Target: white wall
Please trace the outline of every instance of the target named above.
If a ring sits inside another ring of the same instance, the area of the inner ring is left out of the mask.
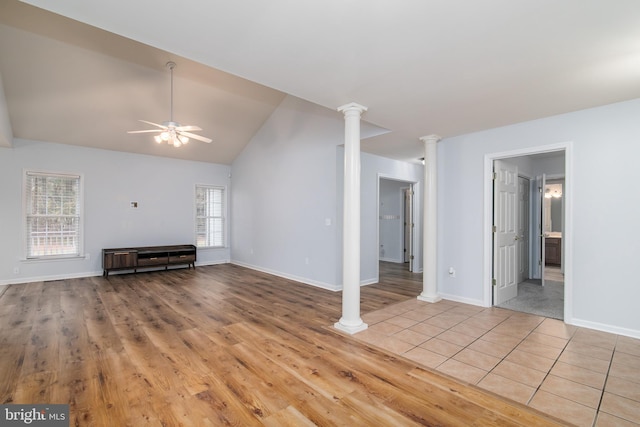
[[[232,191],[231,258],[234,263],[328,289],[339,290],[342,286],[342,208],[344,153],[344,119],[342,114],[288,95],[232,165]],[[361,280],[364,284],[378,282],[378,181],[380,176],[412,182],[421,182],[423,172],[423,165],[401,162],[361,153]],[[421,197],[417,196],[415,203],[419,210]],[[415,257],[422,256],[418,246]],[[418,225],[417,236],[421,233]]]
[[[192,244],[195,240],[194,233],[195,225],[194,196],[196,184],[228,186],[229,166],[219,165],[49,143],[15,140],[13,148],[0,148],[0,284],[18,283],[64,277],[76,277],[101,274],[102,265],[101,252],[102,248],[171,244]],[[70,260],[24,261],[22,234],[22,190],[24,170],[77,173],[83,175],[84,193],[84,258]],[[230,261],[229,248],[221,249],[198,249],[198,265]],[[129,207],[130,201],[138,201],[139,209]]]
[[[231,256],[234,263],[329,289],[336,289],[336,175],[335,166],[336,146],[344,140],[344,120],[340,113],[326,109],[288,95],[233,163],[231,210],[233,218],[231,225],[232,248]]]
[[[637,162],[640,157],[640,99],[446,139],[438,144],[439,195],[438,290],[446,297],[483,304],[484,278],[484,185],[489,176],[484,176],[484,162],[487,155],[567,142],[572,142],[571,175],[567,177],[573,211],[569,212],[572,231],[572,241],[564,243],[572,248],[572,271],[564,271],[572,283],[572,323],[627,335],[640,336],[640,318],[637,314],[637,303],[640,299],[640,290],[634,265],[640,257],[640,246],[637,242],[640,234],[640,199],[635,184],[640,178]],[[447,278],[446,271],[450,265],[457,269],[457,278]]]

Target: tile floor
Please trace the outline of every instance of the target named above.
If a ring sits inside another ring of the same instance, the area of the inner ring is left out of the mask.
[[[515,400],[579,426],[640,426],[640,340],[568,325],[558,320],[496,308],[485,308],[449,301],[432,304],[413,299],[364,315],[363,320],[370,325],[368,329],[354,335],[355,338],[405,357],[425,366],[506,397]]]

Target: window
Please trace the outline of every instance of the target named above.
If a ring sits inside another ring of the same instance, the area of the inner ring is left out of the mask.
[[[198,185],[196,187],[196,247],[223,247],[225,244],[225,220],[224,216],[225,208],[225,190],[221,187]]]
[[[75,175],[52,174],[27,171],[25,177],[25,221],[26,255],[28,259],[48,257],[64,257],[81,256],[81,231],[80,176]]]

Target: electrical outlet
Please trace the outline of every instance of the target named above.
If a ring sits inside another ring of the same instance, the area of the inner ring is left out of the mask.
[[[454,277],[456,276],[456,272],[454,268],[452,267],[450,267],[448,271],[448,273],[450,277]]]

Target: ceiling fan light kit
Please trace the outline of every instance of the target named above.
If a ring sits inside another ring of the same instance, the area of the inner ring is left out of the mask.
[[[202,131],[200,127],[192,125],[187,125],[183,126],[173,120],[173,70],[177,65],[170,61],[166,65],[169,69],[171,74],[170,99],[170,120],[159,124],[144,120],[138,120],[144,123],[160,128],[158,129],[153,129],[134,131],[128,131],[128,133],[152,133],[159,132],[159,135],[154,135],[154,140],[159,144],[166,142],[176,148],[188,143],[190,138],[208,143],[212,141],[210,138],[191,133],[191,131]]]

